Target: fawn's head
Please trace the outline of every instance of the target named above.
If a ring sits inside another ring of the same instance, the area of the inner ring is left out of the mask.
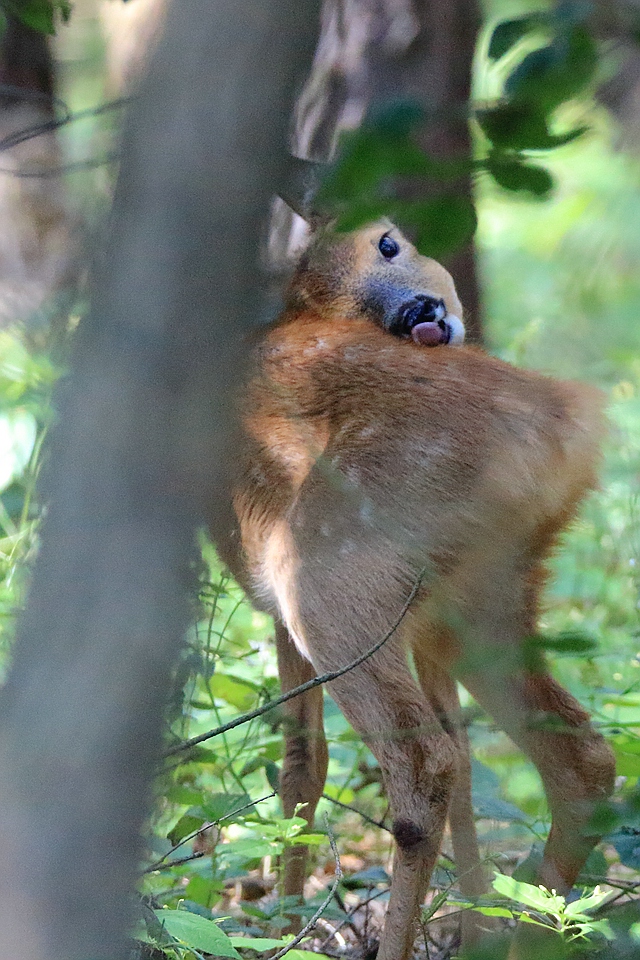
[[[461,306],[451,276],[439,263],[420,254],[395,225],[385,219],[352,232],[338,233],[328,225],[318,229],[299,262],[289,287],[288,306],[313,311],[324,317],[359,318],[365,316],[398,338],[412,338],[415,342],[429,346],[461,343],[464,338]]]

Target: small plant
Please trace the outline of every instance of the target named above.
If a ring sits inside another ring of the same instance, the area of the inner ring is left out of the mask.
[[[610,893],[601,891],[597,885],[591,893],[585,891],[578,899],[568,902],[565,896],[559,894],[554,890],[550,891],[541,885],[537,886],[497,873],[492,886],[500,896],[521,905],[515,907],[509,904],[502,915],[511,916],[520,921],[555,930],[566,943],[588,940],[595,934],[600,934],[608,939],[613,939],[613,933],[607,919],[594,919],[591,912],[600,907],[610,897]],[[479,907],[481,913],[496,915],[496,907],[487,908]]]

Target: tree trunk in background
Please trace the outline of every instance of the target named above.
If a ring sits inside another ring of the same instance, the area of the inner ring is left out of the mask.
[[[442,158],[470,157],[472,150],[468,116],[473,61],[480,14],[476,0],[323,0],[321,34],[310,77],[297,104],[292,152],[308,160],[326,162],[332,157],[340,131],[358,127],[371,103],[409,96],[424,104],[432,121],[421,137],[426,150]],[[446,263],[453,276],[465,311],[468,341],[482,341],[482,316],[474,248],[472,241]],[[281,269],[296,246],[296,223],[292,212],[281,205],[276,208],[270,248],[272,262]],[[472,198],[472,178],[464,178],[454,188],[461,193]],[[404,195],[407,199],[423,197],[424,184],[409,189]],[[434,194],[441,185],[433,183]]]
[[[297,81],[310,62],[318,25],[314,0],[180,0],[169,13],[167,27],[128,125],[107,253],[102,262],[90,316],[77,335],[72,378],[58,398],[61,421],[53,436],[45,493],[50,503],[26,614],[21,620],[14,663],[2,701],[0,735],[0,959],[14,960],[102,960],[126,956],[125,931],[140,849],[140,829],[150,806],[150,780],[159,755],[161,716],[170,673],[186,621],[195,528],[221,475],[220,458],[231,389],[237,381],[243,330],[261,312],[257,249],[269,201],[283,174],[287,130]]]
[[[52,59],[47,37],[9,16],[7,26],[0,40],[0,146],[4,146],[0,169],[0,328],[20,323],[29,336],[40,341],[47,334],[52,322],[66,323],[69,307],[78,279],[78,223],[71,210],[68,193],[59,171],[61,160],[56,130],[45,130],[22,142],[8,147],[15,134],[45,125],[54,118],[55,77]]]

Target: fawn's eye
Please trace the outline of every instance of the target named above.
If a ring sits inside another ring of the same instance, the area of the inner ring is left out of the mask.
[[[385,259],[392,259],[398,254],[400,249],[398,243],[388,235],[386,234],[381,237],[378,243],[378,249]]]

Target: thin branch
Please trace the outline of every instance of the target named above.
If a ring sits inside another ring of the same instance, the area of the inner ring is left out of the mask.
[[[176,858],[170,861],[163,862],[162,858],[150,867],[146,868],[142,871],[142,876],[154,872],[158,872],[170,869],[174,867],[183,865],[208,855],[208,851],[202,851],[198,851],[180,858]],[[204,826],[202,829],[206,829]]]
[[[370,817],[361,811],[330,796],[323,792],[322,798],[339,807],[345,810],[356,814],[367,823],[391,834],[394,832],[390,828],[382,822]]]
[[[96,116],[109,111],[122,108],[131,103],[133,98],[129,97],[122,97],[72,114],[70,113],[60,118],[53,119],[27,127],[8,135],[0,140],[0,152],[10,149],[19,144],[28,140],[58,129],[72,122]]]
[[[0,174],[21,179],[45,179],[60,176],[69,173],[96,168],[118,162],[121,156],[119,151],[112,151],[100,157],[88,158],[84,160],[74,161],[49,168],[45,167],[37,168],[12,170],[7,168],[0,168]]]
[[[346,926],[351,926],[352,919],[357,911],[383,896],[389,892],[389,884],[384,888],[377,891],[365,899],[360,901],[349,910],[346,916],[335,929],[320,945],[319,951],[322,953],[328,945],[333,937],[337,933]]]
[[[272,960],[279,960],[300,943],[314,927],[316,923],[320,918],[331,902],[343,875],[340,862],[339,854],[334,836],[329,823],[328,816],[325,815],[326,826],[331,847],[335,862],[335,878],[331,886],[329,893],[321,905],[313,916],[294,939],[285,947],[273,956]]]
[[[65,118],[71,117],[71,112],[66,102],[60,98],[49,93],[39,90],[35,90],[9,83],[0,83],[0,97],[4,97],[17,99],[25,101],[40,102],[59,107],[62,111]]]
[[[276,796],[275,790],[270,793],[256,800],[251,800],[236,809],[213,821],[208,822],[204,824],[184,837],[177,843],[164,855],[153,864],[143,870],[143,874],[147,874],[153,872],[170,868],[200,857],[202,854],[194,854],[187,857],[166,862],[171,855],[182,846],[204,833],[208,829],[234,817],[245,810]]]
[[[296,697],[319,686],[335,680],[356,668],[379,651],[395,632],[403,620],[416,596],[427,569],[423,568],[416,579],[409,595],[397,619],[381,640],[377,641],[370,649],[342,668],[318,676],[288,691],[272,701],[203,734],[189,739],[166,750],[165,757],[169,757],[184,751],[207,740],[220,735],[238,726],[253,720]]]

